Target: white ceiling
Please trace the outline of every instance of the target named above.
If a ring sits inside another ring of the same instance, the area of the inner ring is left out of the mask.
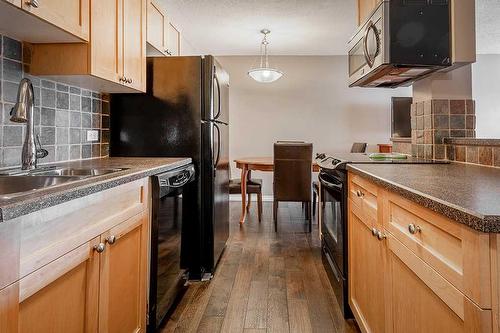
[[[356,28],[356,0],[187,0],[159,0],[163,2],[173,20],[182,31],[184,38],[201,53],[219,55],[251,55],[259,53],[259,44],[262,38],[259,32],[262,28],[269,28],[272,32],[270,36],[270,53],[276,55],[333,55],[346,54],[346,45]],[[500,54],[500,0],[476,0],[477,14],[477,52],[481,54]]]

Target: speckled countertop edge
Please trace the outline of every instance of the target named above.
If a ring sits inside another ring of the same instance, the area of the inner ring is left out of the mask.
[[[355,164],[350,164],[346,168],[352,172],[368,179],[379,185],[399,194],[408,199],[435,212],[439,213],[462,224],[481,232],[490,233],[500,233],[500,216],[486,216],[476,212],[470,211],[463,207],[458,206],[414,189],[388,180],[366,171],[357,168]]]
[[[140,166],[141,159],[137,159],[138,165],[130,165],[130,161],[122,166],[129,169],[106,175],[85,179],[67,184],[50,188],[39,190],[32,194],[22,197],[15,198],[12,202],[4,204],[0,203],[0,223],[8,221],[24,215],[28,214],[66,202],[86,196],[140,179],[145,178],[183,166],[192,162],[191,158],[172,158],[167,161],[159,162],[155,165]],[[154,158],[150,159],[145,158],[142,160],[155,160]]]

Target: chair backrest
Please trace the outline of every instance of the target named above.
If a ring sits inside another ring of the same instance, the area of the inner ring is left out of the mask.
[[[367,144],[368,143],[353,143],[351,150],[351,153],[364,153],[366,152]]]
[[[274,143],[274,199],[278,201],[286,201],[305,202],[311,200],[312,156],[314,146],[310,143]]]

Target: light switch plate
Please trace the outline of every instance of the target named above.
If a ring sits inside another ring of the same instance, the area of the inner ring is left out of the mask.
[[[99,134],[97,130],[87,130],[87,141],[90,142],[94,142],[99,140]]]

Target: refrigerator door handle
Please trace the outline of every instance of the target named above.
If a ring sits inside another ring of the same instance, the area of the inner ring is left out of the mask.
[[[217,152],[216,156],[214,160],[214,167],[213,165],[214,171],[214,176],[217,169],[217,166],[220,160],[220,143],[221,135],[219,125],[218,127],[217,123],[213,123],[214,128],[217,130]],[[212,141],[212,147],[214,147],[214,143]]]
[[[221,92],[219,80],[215,71],[216,69],[214,66],[214,82],[217,88],[218,104],[218,108],[217,112],[214,117],[214,120],[218,119],[219,115],[220,117],[221,109]]]

